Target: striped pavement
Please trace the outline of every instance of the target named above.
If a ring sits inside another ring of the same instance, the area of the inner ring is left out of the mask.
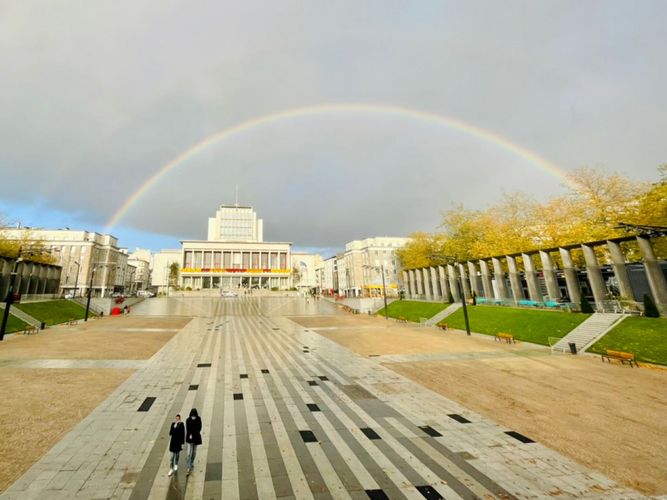
[[[391,371],[374,358],[364,358],[291,321],[287,316],[331,314],[330,304],[294,298],[231,299],[151,299],[135,314],[191,314],[195,318],[102,404],[4,494],[2,498],[258,499],[335,499],[574,498],[643,498],[637,493],[618,486],[613,481],[570,460]],[[185,453],[181,453],[180,469],[169,477],[168,429],[176,412],[186,418],[191,407],[196,407],[203,419],[203,445],[199,447],[193,473],[185,475]]]

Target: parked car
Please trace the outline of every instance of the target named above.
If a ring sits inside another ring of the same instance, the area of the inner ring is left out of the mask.
[[[233,291],[229,290],[224,290],[221,292],[221,296],[224,297],[237,297],[237,293]]]
[[[73,292],[69,292],[64,295],[65,300],[66,299],[72,299],[74,298],[74,294]]]

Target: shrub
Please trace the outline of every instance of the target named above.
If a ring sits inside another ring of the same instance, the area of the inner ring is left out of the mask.
[[[595,312],[593,308],[585,296],[582,296],[581,304],[580,308],[582,313],[590,314]]]
[[[643,300],[644,306],[644,313],[645,317],[656,318],[660,317],[659,312],[653,300],[649,294],[644,294]]]

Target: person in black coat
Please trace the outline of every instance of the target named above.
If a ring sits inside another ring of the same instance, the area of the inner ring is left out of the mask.
[[[171,425],[169,433],[170,439],[169,449],[172,454],[170,464],[170,470],[168,474],[170,476],[176,471],[178,470],[178,463],[181,450],[185,441],[185,428],[183,423],[179,414],[177,414],[174,421]]]
[[[198,445],[202,444],[201,432],[202,424],[201,419],[198,415],[198,411],[194,408],[190,411],[190,415],[186,421],[186,441],[189,445],[187,464],[188,464],[187,474],[189,474],[193,466],[196,455],[196,450]]]

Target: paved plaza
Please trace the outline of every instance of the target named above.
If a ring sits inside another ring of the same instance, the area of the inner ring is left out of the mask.
[[[193,317],[161,350],[148,361],[105,361],[105,366],[136,367],[136,372],[3,494],[1,498],[77,498],[188,499],[429,498],[643,498],[638,494],[512,430],[470,411],[381,365],[385,357],[360,356],[291,319],[339,314],[330,302],[276,297],[270,298],[150,299],[134,309],[133,315]],[[184,452],[178,472],[169,478],[168,429],[176,412],[185,418],[194,406],[203,418],[203,445],[199,447],[193,472],[186,477]],[[92,363],[81,359],[76,366]]]

